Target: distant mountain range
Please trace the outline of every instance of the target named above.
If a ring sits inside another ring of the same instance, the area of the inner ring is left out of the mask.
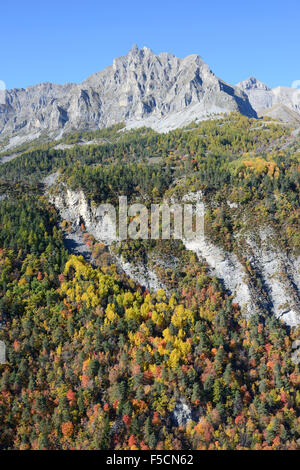
[[[203,61],[199,55],[191,55],[183,59],[178,58],[168,53],[155,54],[146,47],[140,49],[135,45],[126,56],[115,58],[112,66],[92,75],[81,83],[60,85],[45,83],[23,89],[13,89],[5,92],[5,103],[0,105],[0,141],[10,142],[10,146],[44,135],[54,138],[68,132],[80,129],[97,129],[124,121],[128,127],[148,126],[160,131],[165,131],[186,125],[195,120],[202,120],[218,116],[225,113],[238,112],[250,117],[267,114],[265,110],[269,110],[270,116],[294,123],[300,118],[300,90],[279,87],[272,90],[253,77],[233,87],[217,77]]]

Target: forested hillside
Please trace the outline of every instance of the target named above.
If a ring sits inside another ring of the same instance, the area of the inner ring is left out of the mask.
[[[102,131],[73,134],[59,142],[20,151],[20,155],[0,167],[0,339],[6,343],[6,364],[0,364],[0,449],[300,449],[300,372],[294,344],[299,337],[299,327],[288,325],[263,306],[246,317],[222,281],[212,274],[207,263],[178,241],[128,241],[108,247],[91,237],[82,222],[80,230],[87,245],[93,252],[94,265],[66,250],[64,240],[71,222],[63,221],[45,189],[44,178],[55,173],[58,179],[49,192],[57,195],[65,188],[83,192],[90,203],[116,202],[119,195],[127,195],[131,200],[149,204],[170,198],[180,198],[189,192],[202,194],[206,209],[206,231],[210,242],[242,259],[241,242],[251,228],[267,227],[274,232],[274,243],[283,252],[297,258],[300,252],[299,219],[299,177],[300,161],[299,142],[289,129],[272,122],[232,115],[221,120],[208,121],[164,134],[158,134],[148,129],[126,131],[120,126]],[[177,263],[157,267],[166,288],[151,292],[130,279],[117,265],[116,257],[144,262],[151,253]],[[259,290],[261,279],[250,264],[247,268],[253,275],[253,290]]]

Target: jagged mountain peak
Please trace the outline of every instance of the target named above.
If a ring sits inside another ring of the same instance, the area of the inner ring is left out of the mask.
[[[89,77],[80,84],[57,85],[46,83],[30,87],[25,90],[7,90],[6,95],[6,104],[0,108],[0,138],[18,134],[24,139],[48,133],[52,137],[61,133],[81,129],[95,129],[125,121],[130,128],[145,125],[160,131],[164,131],[185,125],[195,120],[199,120],[226,113],[238,111],[248,116],[256,117],[256,113],[251,106],[246,94],[238,88],[227,84],[217,77],[199,55],[193,54],[182,59],[165,52],[157,54],[147,47],[140,48],[135,44],[126,55],[114,59],[113,64]]]
[[[150,54],[155,55],[153,51],[149,48],[146,46],[139,48],[137,44],[133,44],[133,45],[129,51],[127,55],[138,55],[143,53],[146,54]]]

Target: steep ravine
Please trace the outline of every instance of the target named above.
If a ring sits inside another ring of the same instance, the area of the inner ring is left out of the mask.
[[[233,301],[239,304],[243,313],[247,316],[256,311],[263,309],[281,318],[292,327],[300,323],[300,300],[299,296],[300,282],[300,257],[296,258],[280,251],[273,239],[271,229],[265,229],[248,234],[241,246],[241,256],[228,252],[213,244],[205,237],[201,237],[193,241],[182,240],[186,248],[193,251],[209,265],[211,274],[219,278],[233,297]],[[63,219],[70,221],[73,227],[79,226],[83,222],[88,233],[94,236],[96,240],[101,241],[108,245],[112,244],[116,239],[114,227],[109,215],[99,215],[95,206],[89,204],[83,191],[73,191],[65,187],[64,190],[56,191],[49,194],[50,201],[55,205]],[[139,263],[127,262],[120,258],[115,261],[124,271],[131,278],[148,289],[155,290],[164,287],[153,270]],[[247,264],[250,269],[246,269]]]

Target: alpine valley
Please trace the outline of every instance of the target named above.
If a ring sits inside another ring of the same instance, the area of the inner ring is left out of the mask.
[[[1,92],[0,117],[0,342],[7,352],[0,366],[0,449],[9,449],[218,450],[300,450],[300,234],[299,220],[300,158],[300,89],[280,87],[271,89],[253,76],[233,87],[217,77],[197,54],[180,59],[168,53],[154,54],[150,49],[134,46],[126,56],[115,59],[112,65],[77,84],[56,85],[49,83]],[[120,239],[114,232],[111,216],[98,217],[98,204],[118,205],[119,196],[127,196],[129,204],[160,204],[201,203],[204,211],[204,235],[195,239]]]

